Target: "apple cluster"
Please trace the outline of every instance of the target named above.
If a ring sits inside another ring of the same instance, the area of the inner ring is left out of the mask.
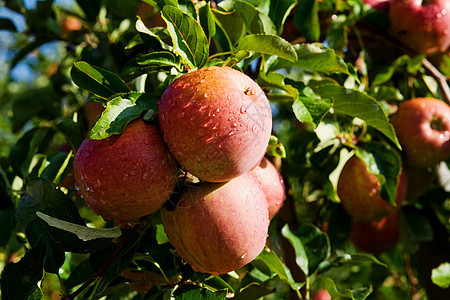
[[[182,258],[188,262],[195,271],[216,274],[226,273],[238,269],[252,260],[261,252],[266,242],[270,220],[282,206],[285,196],[284,183],[278,171],[270,161],[264,157],[272,129],[272,118],[270,105],[263,91],[250,77],[229,67],[210,67],[193,71],[181,76],[170,84],[158,102],[158,124],[138,119],[128,124],[123,133],[100,140],[86,139],[77,151],[74,161],[74,174],[78,190],[87,205],[104,218],[125,221],[132,221],[160,210],[163,224],[170,242]],[[197,180],[186,180],[186,174]]]

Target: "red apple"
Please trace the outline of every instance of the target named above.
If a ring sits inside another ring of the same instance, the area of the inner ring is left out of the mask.
[[[312,300],[331,300],[331,296],[330,295],[326,289],[319,289],[314,295],[312,298]]]
[[[393,116],[392,121],[398,138],[405,152],[407,163],[418,168],[426,168],[434,166],[440,162],[450,158],[450,106],[440,100],[431,98],[416,98],[411,100],[405,101],[399,106],[397,113]]]
[[[88,128],[91,128],[97,121],[105,109],[105,108],[101,103],[97,102],[90,101],[85,104],[84,108],[85,116],[87,122]]]
[[[60,25],[63,38],[67,38],[72,31],[78,31],[82,29],[82,23],[80,19],[76,17],[71,15],[67,15],[61,20]]]
[[[172,154],[185,169],[202,180],[212,182],[224,182],[244,174],[259,163],[265,152],[270,137],[272,125],[271,110],[268,100],[258,84],[245,74],[228,67],[210,67],[191,72],[176,79],[165,91],[158,103],[159,111],[159,122],[163,136]]]
[[[387,13],[389,9],[389,0],[364,0],[364,2],[370,5],[373,9]]]
[[[73,169],[77,186],[87,205],[91,207],[95,212],[107,219],[119,219],[123,221],[131,221],[143,216],[150,214],[161,208],[171,195],[176,183],[177,166],[175,161],[170,155],[163,141],[157,126],[138,119],[129,124],[121,135],[117,135],[101,140],[92,140],[86,139],[79,148],[74,159]]]
[[[190,264],[195,271],[217,275],[236,270],[253,260],[263,249],[267,238],[269,221],[268,206],[265,196],[253,179],[247,173],[226,183],[213,183],[203,182],[199,184],[191,184],[182,192],[179,202],[173,210],[165,208],[161,210],[162,221],[170,242],[178,252],[180,256]]]
[[[260,165],[251,170],[249,173],[256,181],[256,182],[260,188],[264,193],[268,202],[269,208],[269,219],[272,219],[278,212],[282,206],[286,197],[285,192],[285,188],[284,184],[283,179],[278,171],[272,163],[268,159],[264,158],[261,162]]]
[[[397,206],[394,206],[383,199],[380,195],[380,183],[375,175],[369,173],[366,166],[357,156],[353,156],[347,161],[342,170],[338,181],[337,192],[345,211],[354,219],[367,222],[377,220],[390,215],[396,211],[405,198],[406,192],[406,177],[403,171],[401,172],[397,189],[397,195],[396,200]]]
[[[350,239],[357,249],[364,252],[376,254],[392,250],[397,244],[399,235],[397,227],[398,223],[398,211],[391,216],[385,217],[378,221],[367,222],[363,222],[355,220],[352,221],[352,229],[350,235]]]
[[[418,53],[428,54],[441,51],[442,52],[446,51],[450,45],[450,1],[446,0],[391,0],[390,4],[389,15],[393,34],[403,43],[410,48]]]

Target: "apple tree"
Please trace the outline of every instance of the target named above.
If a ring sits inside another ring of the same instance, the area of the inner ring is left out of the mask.
[[[238,0],[211,1],[171,0],[38,1],[6,0],[0,1],[0,282],[2,299],[361,299],[450,299],[450,86],[450,2],[445,0],[414,1],[404,0]]]

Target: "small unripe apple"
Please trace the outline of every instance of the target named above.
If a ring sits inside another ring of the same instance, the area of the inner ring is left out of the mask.
[[[380,189],[381,185],[376,176],[372,174],[368,171],[366,166],[357,156],[353,156],[347,161],[342,170],[338,181],[337,192],[345,211],[354,219],[365,222],[377,220],[390,215],[396,211],[405,198],[406,194],[406,177],[403,171],[400,174],[398,183],[396,200],[397,206],[394,206],[383,199],[380,194]]]
[[[431,98],[415,98],[415,99],[404,101],[399,107],[397,113],[393,116],[392,121],[399,141],[402,146],[405,153],[407,163],[418,168],[426,168],[434,166],[440,162],[450,158],[450,106],[440,100]]]
[[[350,240],[358,250],[369,253],[376,254],[392,250],[396,245],[398,241],[399,235],[397,227],[398,223],[398,211],[390,216],[385,217],[378,221],[367,222],[363,222],[355,220],[352,221],[352,229],[350,235]]]
[[[159,112],[159,122],[164,139],[173,155],[185,169],[202,180],[212,182],[224,182],[244,174],[259,163],[265,152],[269,141],[272,125],[271,109],[266,96],[257,83],[245,74],[228,67],[210,67],[190,72],[180,77],[170,84],[158,102]]]
[[[389,9],[389,0],[364,0],[364,2],[370,5],[373,9],[387,13]]]
[[[278,212],[283,205],[286,196],[285,191],[284,181],[279,172],[271,162],[267,158],[263,158],[259,166],[256,167],[249,172],[250,176],[254,178],[259,186],[266,196],[267,201],[269,206],[269,219],[272,219]]]
[[[442,52],[446,51],[450,45],[450,1],[446,0],[391,0],[389,11],[390,22],[393,33],[400,41],[410,48],[418,53],[428,54],[441,51]]]
[[[188,262],[195,271],[217,275],[236,270],[253,260],[263,249],[267,238],[269,221],[268,214],[268,204],[263,193],[253,179],[247,173],[226,183],[212,183],[204,182],[197,184],[190,184],[182,193],[179,201],[174,209],[162,208],[161,213],[162,221],[169,240],[182,258]]]
[[[170,155],[163,141],[157,126],[138,119],[127,125],[122,134],[112,136],[102,140],[84,140],[77,152],[74,159],[73,169],[77,186],[87,205],[91,207],[96,213],[107,219],[119,219],[123,221],[131,221],[143,216],[150,214],[161,208],[168,199],[173,191],[176,181],[177,167],[176,162]]]

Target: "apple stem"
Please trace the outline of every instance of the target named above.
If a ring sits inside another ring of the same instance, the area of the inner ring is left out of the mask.
[[[422,62],[423,67],[432,74],[433,77],[437,80],[438,84],[442,91],[444,100],[449,104],[450,104],[450,88],[447,82],[448,78],[439,71],[430,61],[425,58]]]

